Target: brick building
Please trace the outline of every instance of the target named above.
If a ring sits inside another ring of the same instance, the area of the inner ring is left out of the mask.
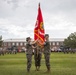
[[[15,46],[19,49],[24,49],[26,44],[26,39],[7,39],[3,41],[3,47],[4,49],[11,48],[13,46]]]
[[[51,50],[54,51],[55,51],[59,50],[61,45],[63,45],[64,38],[51,38],[50,40]]]
[[[17,46],[18,49],[24,49],[26,44],[26,39],[7,39],[3,41],[3,47],[4,49],[9,48],[13,46]],[[63,45],[64,38],[50,38],[50,40],[51,50],[55,50],[59,49],[60,46]]]

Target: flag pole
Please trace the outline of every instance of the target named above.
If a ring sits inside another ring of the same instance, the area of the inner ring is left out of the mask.
[[[40,6],[40,1],[39,3],[39,8]]]
[[[37,46],[37,58],[38,56],[38,51],[39,47],[38,49],[38,43]],[[40,3],[39,1],[38,8],[40,8]],[[39,28],[38,30],[38,36],[39,34]],[[39,41],[39,36],[38,39]]]

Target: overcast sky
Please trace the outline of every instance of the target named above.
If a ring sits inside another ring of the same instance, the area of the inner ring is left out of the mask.
[[[45,31],[46,34],[47,32],[50,36],[50,38],[65,38],[71,33],[76,32],[76,0],[0,0],[0,35],[4,36],[3,37],[3,39],[16,38],[25,38],[29,36],[33,38],[34,33],[33,32],[33,31],[35,24],[37,16],[38,9],[38,5],[39,1],[41,4],[41,8],[43,16]]]

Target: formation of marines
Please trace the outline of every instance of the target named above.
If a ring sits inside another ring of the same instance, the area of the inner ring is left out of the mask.
[[[16,47],[13,47],[5,49],[1,47],[0,48],[0,56],[3,55],[4,56],[6,54],[17,54],[17,51]]]
[[[30,72],[30,70],[32,62],[32,58],[33,48],[34,50],[34,57],[36,70],[37,71],[41,70],[40,69],[41,63],[42,51],[44,53],[45,63],[47,68],[47,72],[50,72],[50,48],[49,35],[47,33],[45,36],[45,40],[43,44],[42,43],[43,47],[43,48],[37,44],[38,40],[37,40],[33,42],[32,42],[30,37],[26,38],[27,43],[26,44],[26,50],[27,64],[27,72]]]

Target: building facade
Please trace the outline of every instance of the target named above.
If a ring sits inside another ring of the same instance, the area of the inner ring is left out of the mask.
[[[4,49],[11,48],[13,46],[15,46],[19,49],[25,49],[26,43],[26,39],[7,39],[3,41],[3,47]],[[63,45],[64,38],[50,38],[51,51],[52,49],[53,51],[59,49],[60,46]]]
[[[26,45],[26,39],[7,39],[3,41],[3,48],[5,49],[13,47],[11,46],[16,46],[19,50],[24,49]]]
[[[54,51],[60,50],[60,46],[63,45],[64,38],[51,38],[50,41],[51,50]]]

